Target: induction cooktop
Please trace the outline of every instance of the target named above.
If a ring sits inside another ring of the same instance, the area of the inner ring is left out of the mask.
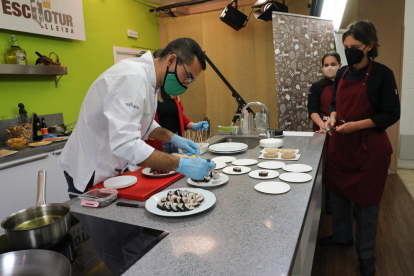
[[[121,275],[144,255],[168,234],[168,232],[129,224],[72,212],[71,213],[71,227],[68,234],[65,237],[62,242],[48,249],[61,253],[69,260],[72,266],[72,276],[85,275],[97,275],[101,276],[112,275]],[[3,234],[0,238],[0,254],[10,252],[7,243],[7,238]]]

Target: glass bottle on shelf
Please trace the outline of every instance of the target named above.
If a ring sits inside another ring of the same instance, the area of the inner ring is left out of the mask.
[[[12,64],[27,65],[26,55],[26,51],[24,49],[20,48],[16,38],[15,35],[11,35],[11,42],[7,43],[8,48],[6,52],[6,59],[8,64]]]

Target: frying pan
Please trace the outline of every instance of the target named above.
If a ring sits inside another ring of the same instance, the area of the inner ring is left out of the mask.
[[[69,126],[73,125],[77,123],[77,121],[74,122],[67,125],[61,124],[60,124],[49,127],[48,128],[48,132],[51,134],[61,133],[65,133],[66,131],[67,130],[75,128],[73,127],[68,128],[68,126]]]
[[[70,208],[68,205],[57,203],[45,204],[46,170],[40,170],[38,174],[38,189],[37,202],[36,206],[19,211],[5,218],[1,223],[1,227],[4,229],[10,248],[14,250],[32,249],[39,248],[46,248],[59,243],[69,231],[70,225]]]
[[[29,276],[48,276],[52,275],[57,276],[71,276],[71,265],[68,259],[60,253],[48,250],[33,249],[29,250],[16,251],[3,254],[0,255],[0,275],[5,276],[18,276],[22,275]]]

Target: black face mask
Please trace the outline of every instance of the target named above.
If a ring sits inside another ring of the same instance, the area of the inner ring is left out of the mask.
[[[354,48],[349,48],[345,49],[345,53],[347,61],[349,67],[353,67],[354,64],[357,64],[361,62],[365,55],[363,51],[365,50],[367,46],[362,50],[361,50]]]

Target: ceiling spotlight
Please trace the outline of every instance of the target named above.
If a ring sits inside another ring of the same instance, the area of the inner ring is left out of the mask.
[[[237,31],[246,26],[248,19],[246,15],[241,12],[237,10],[237,0],[233,0],[223,11],[219,19]],[[233,3],[235,3],[235,7],[232,6]]]
[[[288,13],[288,8],[285,4],[285,0],[283,0],[283,4],[272,0],[258,0],[252,7],[252,9],[256,8],[260,8],[256,10],[253,13],[257,20],[270,21],[272,20],[272,13],[273,11],[284,12]]]

